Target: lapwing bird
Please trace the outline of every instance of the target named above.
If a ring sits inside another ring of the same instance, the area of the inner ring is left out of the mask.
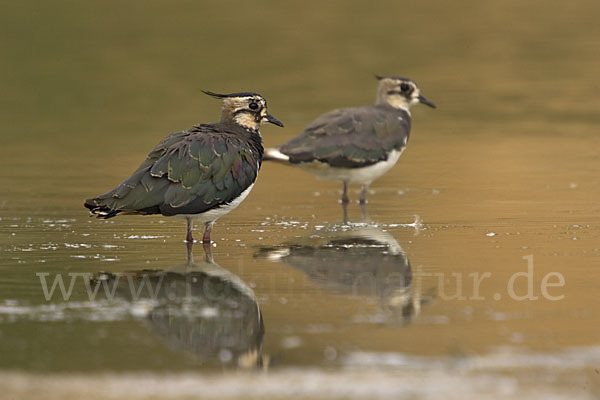
[[[306,127],[300,135],[276,148],[266,148],[264,160],[271,160],[299,167],[314,174],[320,179],[336,180],[343,182],[342,204],[348,204],[348,185],[352,183],[362,184],[360,203],[365,204],[369,185],[395,165],[406,146],[410,134],[411,122],[410,108],[417,103],[422,103],[433,108],[437,107],[422,95],[416,83],[408,78],[398,77],[377,77],[379,82],[377,91],[376,104],[362,107],[338,109],[323,114]]]
[[[187,219],[187,243],[193,242],[192,232],[193,222],[197,221],[205,225],[203,243],[210,243],[211,230],[216,220],[234,209],[246,198],[253,186],[262,162],[264,151],[259,127],[264,121],[283,127],[280,121],[268,113],[266,100],[260,94],[248,92],[221,94],[203,91],[207,94],[223,101],[220,121],[216,123],[200,124],[188,130],[174,133],[166,137],[154,148],[136,171],[116,188],[98,197],[86,200],[84,205],[97,217],[106,219],[121,214],[161,214],[165,216],[178,216]]]

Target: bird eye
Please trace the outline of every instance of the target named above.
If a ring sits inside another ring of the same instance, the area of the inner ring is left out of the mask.
[[[410,85],[406,83],[401,83],[400,88],[402,92],[408,92],[410,89]]]
[[[257,110],[259,107],[257,103],[253,102],[251,102],[248,107],[252,110]]]

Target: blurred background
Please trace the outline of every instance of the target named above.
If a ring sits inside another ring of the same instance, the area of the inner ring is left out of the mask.
[[[252,392],[257,398],[286,397],[285,387],[295,380],[287,368],[296,368],[332,388],[331,396],[361,397],[361,387],[344,367],[359,369],[367,392],[379,386],[381,398],[411,393],[417,398],[437,398],[422,378],[463,398],[502,394],[592,398],[598,395],[598,310],[596,296],[599,275],[600,121],[600,4],[596,1],[345,1],[213,1],[5,1],[0,14],[0,119],[1,125],[0,266],[0,389],[19,398],[78,397],[76,387],[66,393],[44,381],[32,390],[30,373],[120,371],[216,371],[183,354],[191,348],[166,335],[157,324],[149,330],[129,308],[99,310],[86,302],[83,288],[76,308],[64,304],[47,308],[36,273],[121,272],[145,268],[168,269],[185,261],[183,222],[157,217],[126,217],[106,222],[88,219],[82,200],[111,189],[134,170],[156,143],[169,133],[219,119],[220,102],[201,93],[202,89],[218,92],[257,91],[267,98],[270,112],[286,124],[283,129],[268,125],[261,130],[265,146],[274,146],[295,136],[313,119],[329,109],[374,103],[377,74],[410,76],[439,108],[414,107],[410,144],[396,167],[373,185],[366,223],[356,204],[349,209],[351,220],[364,222],[371,231],[342,239],[367,250],[346,257],[377,266],[372,250],[406,274],[412,268],[445,275],[492,272],[491,284],[481,288],[485,301],[441,300],[440,285],[449,282],[431,275],[423,283],[423,297],[404,304],[399,316],[380,312],[389,299],[378,292],[367,296],[343,283],[357,274],[356,266],[321,251],[340,247],[339,186],[283,166],[264,164],[257,186],[240,208],[218,222],[213,233],[219,243],[212,251],[217,264],[242,278],[233,288],[262,310],[260,343],[253,342],[251,351],[270,355],[272,371],[284,385],[269,392]],[[552,292],[566,295],[563,301],[518,302],[492,295],[505,292],[508,277],[527,268],[523,256],[535,255],[537,291],[545,273],[561,272],[567,285]],[[291,258],[299,248],[309,260],[285,259],[268,262],[270,251],[285,248]],[[215,388],[228,387],[230,374],[205,377]],[[325,276],[311,267],[325,263],[342,272]],[[418,235],[408,226],[417,213],[426,227]],[[216,351],[217,372],[232,360]],[[464,380],[454,380],[458,359]],[[206,396],[221,397],[217,388]]]
[[[490,122],[507,134],[531,134],[532,127],[547,122],[546,133],[564,132],[564,124],[577,121],[581,124],[597,122],[598,48],[596,44],[600,28],[595,22],[598,7],[594,1],[561,2],[465,1],[450,6],[442,1],[415,3],[392,1],[333,1],[319,4],[308,2],[138,2],[51,2],[28,1],[3,5],[2,117],[9,142],[28,142],[75,146],[94,143],[115,147],[116,157],[122,150],[113,139],[139,144],[144,150],[167,132],[217,118],[218,105],[200,92],[200,88],[224,92],[254,90],[266,95],[273,111],[290,125],[286,132],[265,132],[267,145],[291,136],[316,115],[333,107],[370,103],[374,96],[373,75],[406,75],[416,80],[427,94],[441,105],[436,113],[416,113],[422,132],[443,130],[446,135],[462,134],[466,125],[477,126],[481,135],[491,132]],[[516,122],[530,129],[515,129]]]

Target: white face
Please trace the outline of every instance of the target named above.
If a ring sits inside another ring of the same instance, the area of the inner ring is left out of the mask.
[[[253,130],[258,130],[260,124],[266,121],[267,113],[267,107],[266,102],[262,97],[256,96],[248,96],[244,97],[235,97],[226,99],[224,104],[229,110],[235,122],[242,127]]]
[[[393,107],[408,110],[414,105],[420,102],[419,98],[420,94],[419,89],[413,81],[390,78],[382,78],[380,82],[378,90],[378,103],[385,103],[390,105]]]

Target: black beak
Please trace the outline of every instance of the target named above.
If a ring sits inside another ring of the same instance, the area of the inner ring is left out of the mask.
[[[435,108],[436,108],[436,105],[424,97],[425,96],[419,95],[418,98],[419,102],[424,104],[430,107]]]
[[[283,123],[276,118],[270,114],[267,113],[265,117],[267,121],[271,123],[280,127],[284,127]]]

